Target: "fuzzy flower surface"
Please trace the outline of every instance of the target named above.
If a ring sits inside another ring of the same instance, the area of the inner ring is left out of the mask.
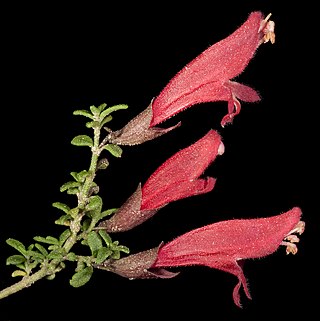
[[[214,44],[204,51],[189,63],[172,78],[156,98],[152,101],[153,117],[149,127],[152,127],[164,121],[178,113],[193,105],[201,103],[219,101],[228,101],[228,114],[224,116],[221,122],[222,127],[232,122],[234,117],[240,112],[241,105],[239,100],[247,102],[255,102],[260,100],[260,96],[255,90],[250,87],[231,80],[243,72],[254,55],[257,49],[261,44],[269,41],[275,43],[274,22],[269,20],[270,14],[265,19],[260,11],[256,11],[251,13],[245,22],[236,30],[230,35],[224,39]]]
[[[238,277],[238,283],[235,287],[233,293],[233,299],[236,305],[240,307],[240,299],[239,290],[242,285],[246,295],[250,300],[251,298],[242,267],[245,259],[261,258],[274,253],[283,244],[286,248],[286,253],[297,254],[297,247],[295,243],[299,242],[299,239],[295,233],[302,234],[305,226],[304,222],[300,220],[302,213],[301,208],[295,207],[290,210],[282,214],[271,217],[252,219],[236,219],[219,222],[196,229],[181,236],[161,247],[158,253],[157,259],[152,267],[156,268],[184,266],[197,265],[202,265],[221,270],[233,274]]]
[[[253,219],[237,219],[222,221],[201,227],[188,232],[178,237],[172,241],[149,250],[130,255],[119,260],[107,260],[102,264],[95,267],[107,270],[131,279],[140,278],[169,278],[177,276],[179,272],[171,272],[166,268],[200,265],[224,271],[234,275],[238,278],[238,282],[233,291],[233,299],[236,306],[241,307],[239,290],[242,286],[247,297],[251,299],[246,278],[243,271],[243,264],[245,260],[265,257],[278,250],[280,246],[285,246],[287,254],[296,254],[298,250],[296,245],[299,241],[298,235],[303,234],[306,224],[301,220],[302,212],[299,207],[295,207],[285,212],[275,216]]]
[[[98,228],[104,229],[108,232],[119,232],[128,230],[142,223],[154,215],[158,210],[171,202],[193,196],[210,192],[214,187],[216,179],[212,177],[200,177],[211,163],[215,160],[217,156],[224,154],[224,146],[220,134],[214,130],[210,130],[207,134],[191,145],[177,152],[156,169],[143,186],[139,185],[137,189],[129,198],[115,213],[111,218],[100,223]]]

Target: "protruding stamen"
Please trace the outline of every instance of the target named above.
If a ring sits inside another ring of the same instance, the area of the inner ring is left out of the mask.
[[[270,18],[272,14],[270,13],[265,17],[266,18],[262,20],[260,24],[260,26],[258,32],[258,33],[260,32],[265,28],[266,24]]]
[[[296,254],[298,250],[297,246],[293,243],[297,243],[300,241],[297,235],[296,235],[292,233],[297,233],[300,235],[304,232],[305,228],[305,222],[303,221],[299,221],[297,224],[284,238],[285,241],[281,242],[281,246],[282,245],[286,246],[286,254],[293,253],[291,254]]]
[[[261,43],[265,43],[269,41],[273,44],[275,43],[275,34],[274,29],[275,31],[275,25],[274,21],[268,21],[271,16],[271,12],[263,21],[262,19],[258,32],[263,32],[263,37],[261,41]]]
[[[291,253],[294,255],[298,252],[298,248],[297,248],[296,244],[289,242],[284,241],[280,243],[282,244],[281,245],[287,246],[286,247],[286,253],[287,255]]]
[[[297,235],[289,235],[284,239],[287,240],[292,243],[298,243],[300,241]]]
[[[294,233],[298,233],[300,235],[304,232],[305,228],[305,222],[303,221],[299,221],[297,224],[287,235],[290,235]]]

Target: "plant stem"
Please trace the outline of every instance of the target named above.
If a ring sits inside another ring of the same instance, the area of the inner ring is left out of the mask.
[[[98,160],[102,149],[99,149],[100,131],[100,127],[94,127],[94,145],[91,150],[92,154],[89,170],[85,181],[78,195],[78,202],[79,214],[75,217],[70,226],[71,234],[64,244],[63,247],[66,253],[69,253],[72,248],[78,240],[77,238],[78,234],[81,230],[81,221],[85,213],[85,206],[86,206],[90,196],[90,192],[96,172]],[[10,286],[0,291],[0,299],[7,297],[19,291],[32,285],[37,281],[45,277],[56,273],[60,271],[59,264],[63,261],[54,259],[49,263],[44,264],[38,271],[33,274],[25,276],[21,280]]]
[[[52,274],[52,268],[54,268],[54,266],[52,262],[50,265],[44,266],[38,271],[35,273],[29,276],[23,278],[18,282],[0,291],[0,299],[4,298],[21,290],[30,286],[35,282],[51,274]]]

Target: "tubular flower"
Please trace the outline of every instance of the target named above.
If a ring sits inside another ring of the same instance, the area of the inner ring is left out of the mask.
[[[141,278],[171,278],[178,274],[164,269],[166,268],[182,266],[201,265],[221,270],[237,276],[238,282],[233,291],[233,300],[237,306],[241,308],[239,291],[242,284],[246,296],[251,299],[246,279],[243,272],[243,264],[245,259],[261,258],[274,253],[281,245],[286,247],[286,253],[297,254],[297,248],[296,243],[300,241],[297,235],[304,233],[305,223],[300,220],[302,213],[300,207],[295,207],[284,213],[270,217],[254,219],[236,219],[219,222],[190,231],[180,236],[168,243],[146,251],[140,252],[118,260],[107,260],[103,263],[94,267],[107,270],[130,279]]]
[[[209,192],[214,188],[215,183],[215,179],[211,177],[199,178],[205,170],[214,160],[219,155],[223,154],[224,148],[221,138],[217,131],[210,130],[206,135],[193,144],[179,151],[164,162],[149,178],[142,187],[140,183],[137,189],[121,207],[116,212],[111,218],[100,223],[97,228],[104,229],[108,232],[117,232],[126,231],[142,223],[151,217],[161,208],[171,202],[192,196]]]
[[[303,234],[305,223],[300,220],[302,213],[300,208],[295,207],[290,210],[282,214],[272,217],[253,219],[237,219],[219,222],[196,229],[181,236],[161,247],[158,253],[157,259],[152,267],[157,268],[196,265],[202,265],[228,272],[237,276],[239,281],[233,292],[233,299],[236,305],[240,307],[240,299],[239,290],[242,284],[244,289],[246,296],[251,299],[246,280],[242,268],[245,259],[264,257],[273,253],[283,244],[286,248],[286,253],[297,254],[297,247],[295,243],[299,242],[299,237],[293,233]]]
[[[226,38],[216,43],[204,51],[181,70],[173,77],[156,98],[152,101],[153,117],[150,126],[150,128],[166,120],[190,106],[201,103],[219,101],[228,101],[228,114],[224,116],[221,122],[222,127],[229,123],[231,123],[235,115],[239,114],[241,106],[239,100],[247,102],[255,102],[260,100],[259,94],[253,89],[245,85],[229,80],[236,77],[245,69],[249,62],[253,57],[260,44],[270,41],[271,43],[275,43],[274,22],[269,20],[271,13],[264,19],[261,12],[257,11],[251,13],[246,21],[236,30]]]

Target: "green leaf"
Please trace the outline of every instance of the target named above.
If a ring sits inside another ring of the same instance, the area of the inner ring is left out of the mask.
[[[60,219],[55,220],[55,224],[59,225],[70,226],[70,220],[73,218],[69,215],[64,215],[59,218]]]
[[[67,229],[61,233],[59,237],[59,243],[61,247],[67,239],[68,239],[71,234],[71,233],[70,229]]]
[[[100,122],[96,121],[90,121],[92,122],[87,122],[86,125],[87,128],[96,128],[94,127],[99,128],[99,127],[101,128]]]
[[[102,241],[100,237],[95,231],[91,231],[88,235],[87,239],[89,247],[90,247],[91,252],[93,256],[96,256],[99,249],[103,246]]]
[[[115,105],[104,110],[100,115],[100,119],[103,119],[108,115],[113,112],[119,110],[127,109],[128,107],[128,105],[124,104],[117,104],[119,105]]]
[[[102,198],[100,196],[96,195],[91,197],[90,196],[89,202],[86,207],[86,210],[90,211],[97,210],[101,210],[102,206]]]
[[[20,276],[23,277],[27,275],[28,274],[24,271],[20,270],[14,270],[16,271],[12,272],[11,276],[14,277]]]
[[[63,192],[69,189],[81,186],[81,183],[73,181],[70,181],[64,184],[60,187],[60,192]]]
[[[110,247],[111,243],[112,245],[112,240],[109,234],[104,230],[99,230],[98,234],[99,232],[99,234],[105,242],[108,247]]]
[[[64,255],[61,253],[62,252],[58,250],[60,249],[56,250],[55,250],[49,253],[50,254],[46,257],[51,260],[52,259],[62,260]]]
[[[99,105],[98,108],[100,112],[100,113],[106,108],[107,104],[105,103],[103,103]]]
[[[92,210],[94,211],[89,211],[86,213],[89,218],[90,216],[92,222],[92,219],[95,219],[93,220],[98,221],[97,217],[98,219],[100,215],[100,211],[98,210]],[[85,228],[88,229],[88,228],[89,227]]]
[[[26,267],[24,263],[20,263],[22,264],[16,264],[16,267],[22,270],[26,270]]]
[[[97,264],[101,264],[103,262],[111,255],[112,255],[113,252],[109,249],[105,247],[103,247],[99,249],[96,256],[96,262]]]
[[[46,239],[47,240],[53,244],[59,245],[59,240],[56,238],[51,236],[47,236]]]
[[[99,108],[98,108],[93,105],[89,107],[91,108],[90,109],[92,113],[92,114],[97,115],[101,114],[100,113],[100,112]]]
[[[34,260],[33,262],[29,262],[27,268],[30,272],[32,270],[39,264],[39,260]]]
[[[42,254],[42,255],[46,257],[48,254],[47,250],[40,244],[38,243],[36,243],[35,246]]]
[[[70,188],[67,190],[67,194],[71,195],[75,195],[79,193],[79,189],[77,188]]]
[[[77,261],[77,255],[73,252],[69,252],[66,257],[67,260],[72,261]]]
[[[42,261],[46,258],[45,257],[42,253],[35,251],[30,250],[27,252],[29,257],[30,257],[36,261],[40,261],[38,260]]]
[[[11,238],[10,238],[6,240],[6,243],[14,248],[18,251],[25,256],[26,254],[26,249],[22,242],[19,241],[15,239]]]
[[[72,172],[70,173],[71,175],[75,180],[76,181],[82,183],[84,182],[86,178],[89,173],[87,170],[84,170],[80,172]]]
[[[120,251],[116,250],[114,250],[111,256],[111,258],[116,259],[116,260],[120,259]]]
[[[83,239],[81,242],[82,245],[84,245],[88,246],[88,244],[87,240]]]
[[[123,152],[121,148],[117,145],[113,144],[107,144],[103,146],[103,149],[105,149],[109,151],[113,156],[120,158],[122,156],[122,152]]]
[[[39,236],[35,236],[33,239],[38,242],[44,243],[48,244],[59,245],[59,241],[58,239],[51,236],[47,236],[46,238]]]
[[[80,208],[76,207],[74,208],[69,211],[69,215],[73,218],[74,218],[78,215],[79,211],[79,209]]]
[[[49,245],[48,248],[48,250],[53,251],[57,250],[61,248],[60,245]]]
[[[117,248],[117,250],[118,250],[127,254],[131,253],[130,252],[129,248],[125,246],[121,245],[120,244]]]
[[[100,125],[100,129],[101,128],[107,123],[109,122],[114,118],[110,115],[106,117],[101,121]]]
[[[87,266],[85,262],[80,260],[77,262],[77,268],[76,266],[75,272],[79,272],[81,271]]]
[[[90,226],[92,220],[90,219],[84,219],[82,225],[82,231],[86,231]]]
[[[78,135],[72,139],[71,144],[77,146],[87,146],[91,147],[93,146],[93,142],[92,138],[86,135]]]
[[[93,268],[90,266],[89,266],[76,273],[72,276],[72,278],[69,282],[71,286],[76,287],[80,287],[87,283],[90,279],[93,273]]]
[[[119,209],[117,208],[112,208],[114,209],[109,209],[102,212],[101,213],[99,219],[101,219],[114,213]]]
[[[92,114],[89,111],[85,110],[75,110],[73,113],[73,115],[79,115],[87,117],[91,119],[93,119],[94,118]]]
[[[9,256],[6,261],[6,265],[16,265],[24,263],[26,260],[26,258],[24,256],[20,255],[11,255],[13,256]]]
[[[67,214],[68,214],[69,210],[70,210],[69,206],[63,203],[59,202],[55,202],[51,204],[53,205],[52,206],[61,210]]]

